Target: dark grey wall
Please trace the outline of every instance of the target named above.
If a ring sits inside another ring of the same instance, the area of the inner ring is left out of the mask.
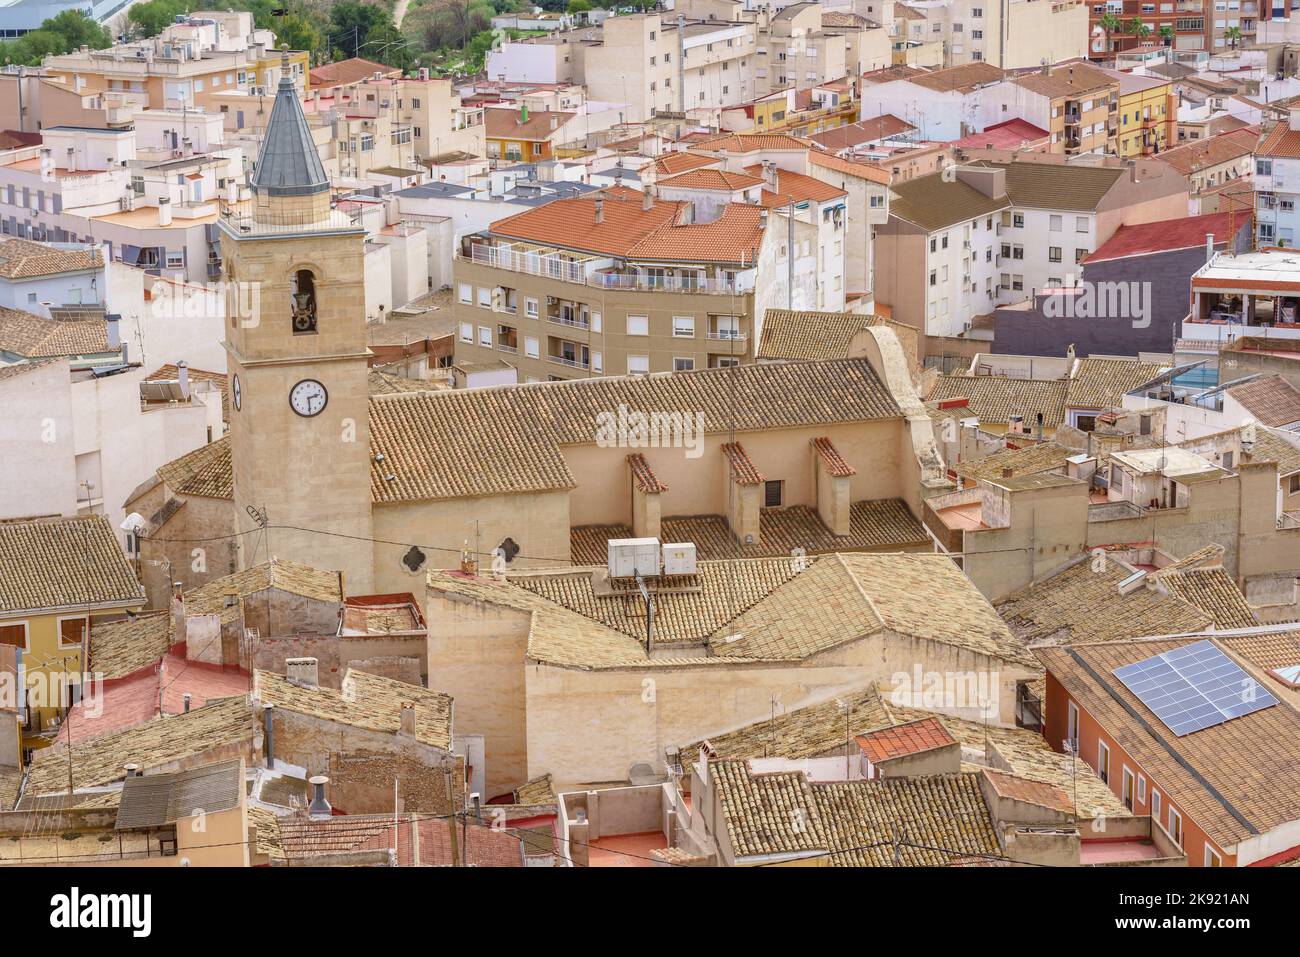
[[[1037,295],[1032,309],[996,309],[993,353],[1063,357],[1072,343],[1078,356],[1101,354],[1136,356],[1140,352],[1171,352],[1180,322],[1190,313],[1190,278],[1206,261],[1204,246],[1195,248],[1110,260],[1084,266],[1082,280],[1094,283],[1152,282],[1149,326],[1135,329],[1131,318],[1057,318],[1044,315],[1043,296]],[[1238,237],[1238,249],[1249,226],[1249,219]],[[1215,249],[1223,251],[1227,243],[1218,243]]]

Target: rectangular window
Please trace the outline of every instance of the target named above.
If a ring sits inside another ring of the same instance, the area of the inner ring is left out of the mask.
[[[627,330],[626,334],[630,336],[649,336],[648,316],[639,316],[629,315],[627,318]]]
[[[478,306],[485,308],[491,308],[492,302],[492,289],[485,287],[478,287]]]
[[[1152,787],[1151,794],[1151,806],[1150,810],[1152,820],[1159,821],[1161,808],[1161,795],[1159,791]]]
[[[1053,247],[1049,247],[1049,262],[1058,263],[1062,262],[1062,251],[1061,247],[1051,246]]]
[[[1146,802],[1146,797],[1147,783],[1145,777],[1141,775],[1138,775],[1137,782],[1137,799],[1140,805],[1141,804]]]
[[[468,322],[461,322],[459,325],[459,340],[464,343],[473,343],[473,324]]]
[[[461,304],[472,304],[472,286],[467,283],[460,283],[458,290],[458,299]]]
[[[537,318],[538,314],[538,300],[534,298],[525,298],[525,308],[526,316],[532,318]]]
[[[1207,843],[1205,846],[1204,866],[1209,867],[1222,867],[1222,860],[1220,855]]]
[[[1067,746],[1072,753],[1078,753],[1079,733],[1080,713],[1078,707],[1073,702],[1069,702],[1068,707],[1067,730]]]
[[[27,651],[27,622],[7,623],[0,624],[0,644],[10,645]]]
[[[764,483],[764,507],[772,508],[781,506],[783,502],[783,480],[769,480]]]
[[[80,647],[87,635],[88,629],[88,616],[76,616],[58,619],[59,643],[61,648]]]
[[[478,335],[479,345],[485,348],[492,348],[493,342],[493,333],[491,328],[486,326],[478,326]]]
[[[1024,228],[1024,215],[1021,213],[1013,213],[1012,218],[1012,225],[1016,228]]]
[[[1087,217],[1079,216],[1076,219],[1076,232],[1081,233],[1088,233],[1089,225]]]
[[[525,356],[535,359],[539,357],[539,341],[537,337],[525,337]]]
[[[649,361],[649,357],[645,355],[629,355],[627,360],[628,374],[648,374],[650,370]]]
[[[673,316],[673,336],[680,338],[693,338],[695,334],[695,322],[694,317],[688,316]]]
[[[1122,771],[1122,776],[1121,797],[1125,805],[1131,812],[1134,808],[1135,790],[1135,777],[1132,772],[1127,766],[1123,766]]]
[[[674,357],[674,371],[679,372],[692,371],[695,367],[695,359],[690,357]]]
[[[1168,820],[1168,834],[1181,849],[1183,843],[1182,820],[1181,814],[1174,808],[1170,806]]]
[[[591,354],[591,367],[593,372],[598,373],[603,372],[603,354],[599,351],[593,351]]]
[[[1104,741],[1098,741],[1098,758],[1097,773],[1103,782],[1109,783],[1110,775],[1110,750]]]

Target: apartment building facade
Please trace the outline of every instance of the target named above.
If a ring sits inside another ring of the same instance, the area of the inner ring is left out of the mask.
[[[1255,197],[1256,238],[1259,245],[1293,246],[1300,235],[1300,211],[1296,208],[1300,200],[1300,117],[1277,124],[1262,136],[1255,152],[1253,185]]]
[[[693,222],[697,205],[617,187],[588,197],[562,199],[497,222],[484,232],[464,239],[454,265],[457,363],[506,363],[516,369],[518,382],[541,381],[725,367],[751,361],[766,288],[759,276],[780,270],[782,249],[765,210],[755,205],[727,204],[709,213],[717,218]]]
[[[251,14],[211,12],[195,12],[188,20],[170,25],[156,37],[96,51],[85,48],[67,54],[47,56],[43,65],[48,76],[78,94],[128,94],[137,105],[153,108],[216,108],[212,95],[231,90],[255,91],[270,87],[286,70],[300,90],[309,88],[308,51],[290,51],[286,67],[281,53],[275,50],[275,38],[270,30],[253,30]]]

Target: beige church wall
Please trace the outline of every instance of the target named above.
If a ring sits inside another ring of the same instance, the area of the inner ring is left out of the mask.
[[[731,731],[771,716],[773,694],[786,711],[814,704],[877,682],[887,689],[901,672],[913,681],[916,669],[954,681],[969,674],[977,692],[981,673],[987,689],[995,691],[996,716],[989,715],[989,724],[1013,725],[1016,680],[1032,677],[1034,673],[951,646],[894,635],[878,635],[831,650],[801,664],[778,665],[747,663],[674,668],[580,671],[540,665],[527,667],[527,775],[555,773],[557,788],[624,780],[632,764],[645,761],[662,772],[665,750]],[[980,703],[964,704],[960,693],[954,701],[923,699],[931,708],[974,720],[984,720]],[[488,750],[489,771],[494,760]]]
[[[375,592],[420,591],[424,576],[428,571],[458,568],[464,545],[479,552],[480,570],[488,574],[492,568],[492,552],[509,536],[519,547],[519,555],[508,568],[563,565],[569,564],[569,491],[561,490],[528,494],[377,505],[373,508],[374,539],[373,551]],[[401,561],[411,544],[418,544],[426,555],[426,565],[413,575]]]
[[[531,614],[430,591],[426,607],[429,636],[428,688],[453,696],[453,728],[457,734],[482,734],[484,739],[487,791],[485,800],[506,792],[528,780],[527,738],[528,715],[526,709],[525,672],[533,667],[525,663]]]
[[[685,448],[603,448],[595,445],[567,446],[562,451],[580,486],[572,497],[572,525],[632,523],[631,478],[625,459],[633,451],[641,452],[662,484],[669,488],[659,496],[663,517],[727,513],[727,487],[719,477],[724,474],[722,445],[732,439],[728,432],[706,434],[699,457],[690,459]],[[904,496],[904,470],[902,462],[902,421],[893,419],[843,423],[803,428],[737,433],[736,438],[760,472],[770,480],[785,481],[785,504],[816,507],[816,457],[811,446],[812,439],[827,435],[857,472],[850,480],[850,498],[856,500]]]

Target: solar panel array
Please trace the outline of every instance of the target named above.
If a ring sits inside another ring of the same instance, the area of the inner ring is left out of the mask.
[[[1277,704],[1277,700],[1210,641],[1202,640],[1114,670],[1114,675],[1176,735],[1180,737]]]

